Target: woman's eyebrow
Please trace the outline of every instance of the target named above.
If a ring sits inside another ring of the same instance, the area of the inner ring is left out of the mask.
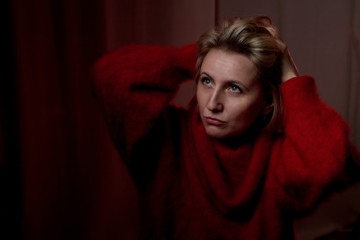
[[[214,79],[210,76],[211,75],[205,72],[201,72],[200,75],[201,77],[201,75],[205,75],[211,79]]]

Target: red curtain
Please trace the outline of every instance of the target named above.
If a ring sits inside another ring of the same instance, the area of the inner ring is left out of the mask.
[[[11,5],[12,21],[14,28],[14,43],[16,55],[17,95],[18,144],[20,152],[21,191],[22,195],[19,207],[22,211],[18,218],[22,225],[18,230],[23,231],[24,239],[132,239],[137,236],[136,194],[130,178],[111,143],[98,106],[92,94],[90,77],[91,67],[96,59],[105,53],[105,43],[104,2],[99,0],[61,1],[33,0],[13,0]],[[11,158],[5,161],[12,162]]]
[[[31,0],[5,0],[6,14],[11,31],[6,34],[6,39],[12,40],[6,47],[13,51],[6,56],[14,57],[14,61],[7,61],[12,77],[3,81],[7,86],[1,88],[7,97],[1,99],[10,99],[12,104],[1,103],[0,136],[0,193],[7,197],[0,197],[0,226],[7,228],[6,233],[11,234],[10,239],[18,238],[42,240],[55,239],[135,239],[138,234],[137,194],[131,179],[111,142],[98,105],[92,93],[91,78],[91,67],[97,59],[108,51],[132,42],[182,45],[195,41],[200,34],[214,25],[214,1],[170,0],[160,0],[155,3],[147,0]]]

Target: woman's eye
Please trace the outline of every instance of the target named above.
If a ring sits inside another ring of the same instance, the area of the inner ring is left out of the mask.
[[[238,86],[230,86],[229,90],[232,92],[241,93],[242,93],[241,87],[240,89]]]
[[[212,86],[212,81],[208,78],[205,77],[201,79],[202,83],[207,86]]]

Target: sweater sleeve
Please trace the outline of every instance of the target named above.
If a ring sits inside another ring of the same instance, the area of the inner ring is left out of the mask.
[[[133,149],[135,144],[154,127],[158,119],[167,106],[176,91],[178,86],[182,81],[193,77],[195,73],[196,51],[195,45],[190,45],[179,48],[175,48],[168,46],[156,46],[130,45],[119,49],[103,57],[96,62],[93,69],[94,88],[94,92],[102,108],[112,138],[122,157],[126,159]]]
[[[276,143],[278,150],[275,157],[277,159],[276,170],[276,178],[281,187],[285,207],[297,213],[301,213],[312,209],[315,205],[327,192],[335,190],[342,187],[344,183],[349,183],[356,174],[350,174],[359,169],[359,155],[357,150],[353,147],[349,141],[349,130],[347,125],[339,114],[320,100],[318,96],[314,79],[309,76],[300,76],[292,79],[282,85],[281,90],[283,101],[285,125],[282,141]]]

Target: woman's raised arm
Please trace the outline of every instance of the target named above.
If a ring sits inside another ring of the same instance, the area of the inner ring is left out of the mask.
[[[175,48],[168,46],[156,46],[130,45],[119,49],[103,57],[95,63],[93,72],[94,80],[94,90],[96,97],[100,103],[111,135],[122,157],[127,158],[136,142],[150,131],[155,124],[161,114],[165,109],[176,91],[179,84],[184,80],[193,77],[195,73],[196,52],[195,45],[190,45],[180,48]]]
[[[317,92],[315,80],[309,76],[299,76],[297,68],[290,55],[286,44],[280,39],[278,29],[270,24],[267,28],[276,39],[283,53],[282,58],[282,80],[281,93],[284,112],[284,125],[283,140],[276,143],[273,159],[276,159],[275,174],[278,182],[283,190],[284,204],[288,204],[288,208],[299,213],[311,209],[325,195],[333,190],[338,190],[345,185],[355,180],[360,180],[360,160],[359,153],[349,140],[350,131],[346,123],[339,114],[320,99]]]
[[[275,148],[273,158],[276,159],[276,177],[278,182],[283,190],[285,202],[289,208],[297,212],[305,211],[311,209],[321,198],[325,194],[338,190],[355,180],[360,180],[360,160],[358,152],[349,140],[349,131],[348,126],[339,114],[334,110],[325,104],[318,96],[316,89],[315,80],[309,76],[302,76],[291,79],[283,84],[281,88],[284,109],[285,121],[282,141],[277,142]]]

